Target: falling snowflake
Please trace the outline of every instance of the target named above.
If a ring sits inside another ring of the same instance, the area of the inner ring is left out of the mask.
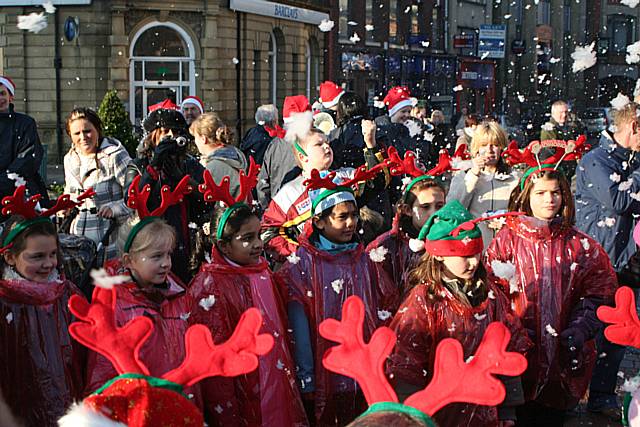
[[[578,264],[574,262],[570,265],[570,271],[575,271],[578,266]]]
[[[293,253],[287,257],[287,261],[291,264],[295,265],[298,264],[301,259],[296,253]]]
[[[520,94],[519,93],[518,98],[519,102],[524,103],[526,99],[524,95]]]
[[[541,129],[547,131],[552,131],[554,130],[554,126],[553,123],[549,122],[547,122],[541,126]]]
[[[383,246],[381,246],[373,249],[369,252],[369,256],[372,261],[375,262],[379,263],[384,261],[386,256],[388,252],[388,249]]]
[[[409,120],[404,123],[404,124],[407,128],[409,131],[410,137],[414,137],[418,135],[422,132],[422,128],[420,124],[415,120]]]
[[[424,250],[424,243],[422,240],[416,239],[410,239],[409,242],[409,246],[412,252],[416,253],[420,252]]]
[[[216,408],[214,408],[217,413],[220,414],[223,412],[223,409],[219,404],[214,407]]]
[[[548,323],[545,327],[546,332],[551,335],[557,338],[558,334],[554,328],[549,324]]]
[[[94,269],[90,271],[90,275],[94,282],[96,286],[105,289],[112,289],[114,285],[125,283],[131,281],[131,277],[127,275],[118,275],[112,276],[107,273],[105,269],[101,268],[99,269]]]
[[[588,239],[586,238],[581,238],[580,241],[584,250],[589,250],[590,248],[590,244]]]
[[[479,321],[480,321],[486,318],[487,316],[486,312],[485,314],[474,313],[474,318]]]
[[[610,173],[609,179],[615,183],[619,183],[621,179],[621,176],[618,174],[614,172],[611,175]]]
[[[622,110],[624,107],[630,103],[630,99],[626,96],[621,93],[618,93],[618,94],[610,103],[613,109],[618,110]]]
[[[188,313],[183,313],[179,315],[180,319],[186,322],[189,318],[191,314],[190,312],[186,312]]]
[[[391,317],[391,315],[392,313],[386,310],[377,310],[378,318],[382,321],[384,321]]]
[[[627,53],[626,58],[626,62],[629,64],[634,64],[640,62],[640,41],[639,41],[629,45],[628,45],[626,49]]]
[[[589,45],[583,46],[576,46],[575,51],[570,55],[574,61],[572,69],[574,73],[586,70],[596,64],[597,61],[596,56],[596,52],[594,52],[595,42],[594,42]]]
[[[8,179],[13,180],[16,187],[18,187],[22,185],[26,185],[26,181],[18,174],[16,173],[8,173],[7,176]]]
[[[279,359],[278,359],[276,364],[276,368],[279,370],[280,370],[284,369],[284,365],[285,366],[283,362]]]
[[[616,218],[612,217],[606,217],[604,221],[606,226],[610,228],[614,226],[616,222]]]
[[[452,322],[449,328],[446,329],[450,332],[454,332],[456,329],[456,323],[454,322]]]
[[[344,280],[342,279],[337,279],[333,281],[332,280],[331,285],[335,293],[338,294],[342,291],[344,283]]]
[[[38,33],[47,27],[47,19],[44,12],[38,13],[33,12],[28,15],[24,15],[18,16],[18,22],[17,27],[22,30],[24,30],[35,33]]]
[[[212,294],[207,297],[200,299],[198,305],[204,309],[205,311],[209,311],[211,308],[215,303],[216,299],[214,295]]]
[[[640,2],[640,0],[621,0],[620,3],[627,6],[631,8],[635,8]]]
[[[429,47],[430,43],[430,41],[423,41],[422,40],[421,45],[426,48]]]
[[[194,222],[189,222],[188,224],[188,228],[191,229],[197,229],[199,228],[197,224]]]
[[[497,277],[508,281],[515,277],[516,272],[516,268],[514,264],[509,261],[503,262],[499,260],[492,260],[491,263],[491,267],[494,273]]]
[[[360,38],[356,32],[354,32],[352,36],[348,39],[354,44],[360,41]]]
[[[474,358],[474,355],[472,355],[468,357],[465,361],[466,364],[470,363]]]
[[[56,10],[55,5],[54,7],[53,3],[49,0],[42,3],[42,7],[44,8],[46,13],[50,14],[54,14]]]
[[[335,24],[334,25],[334,21],[324,19],[326,20],[322,20],[320,24],[318,26],[321,32],[328,32],[332,30]]]
[[[235,65],[239,64],[240,61],[235,57],[232,58],[232,63]]]
[[[455,92],[457,92],[463,90],[463,89],[462,85],[458,85],[454,87],[453,90]]]
[[[10,312],[5,316],[7,317],[5,317],[8,324],[10,324],[13,320],[13,314],[14,313]]]
[[[431,142],[435,137],[435,135],[434,134],[429,132],[425,132],[423,138],[425,140]]]
[[[372,31],[374,30],[374,26],[370,24],[369,24],[365,25],[366,32],[367,31]]]

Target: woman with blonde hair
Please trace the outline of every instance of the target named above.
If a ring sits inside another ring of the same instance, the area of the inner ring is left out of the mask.
[[[446,201],[457,200],[475,217],[507,210],[511,192],[517,186],[519,178],[508,166],[501,157],[502,152],[508,145],[508,136],[499,124],[493,121],[484,121],[476,127],[473,135],[470,150],[472,157],[472,167],[468,170],[459,172],[453,177]],[[492,224],[480,223],[480,227],[485,247],[489,245],[497,231]]]
[[[223,178],[228,176],[230,179],[230,191],[233,196],[236,196],[239,190],[239,175],[240,171],[246,171],[248,164],[246,157],[238,148],[233,145],[233,133],[222,121],[216,112],[201,114],[190,126],[189,130],[195,140],[196,146],[201,156],[200,161],[203,166],[210,172],[216,183],[220,183]]]

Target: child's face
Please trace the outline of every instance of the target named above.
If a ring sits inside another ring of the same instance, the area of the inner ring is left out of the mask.
[[[544,179],[539,179],[533,184],[533,188],[531,189],[529,201],[532,213],[535,218],[547,221],[551,220],[556,217],[562,205],[562,191],[559,182],[556,180]]]
[[[343,202],[334,206],[330,215],[320,219],[314,219],[314,223],[317,229],[321,231],[322,235],[329,240],[335,243],[349,243],[353,238],[357,225],[359,217],[357,206],[352,202]]]
[[[260,237],[260,231],[261,225],[259,219],[255,216],[253,216],[241,226],[239,231],[233,236],[230,242],[219,241],[218,245],[219,249],[227,258],[240,265],[254,265],[259,263],[263,248],[263,243]]]
[[[453,256],[437,257],[444,265],[445,268],[444,275],[450,279],[458,279],[469,280],[473,278],[477,270],[481,256],[481,254],[476,254],[476,255],[468,257]]]
[[[27,237],[26,242],[25,249],[17,254],[10,252],[5,253],[5,259],[8,265],[12,266],[18,273],[26,279],[36,282],[47,282],[50,275],[57,266],[58,262],[58,250],[56,236],[36,235]]]
[[[310,133],[306,139],[306,145],[304,149],[308,156],[300,155],[300,159],[304,170],[309,171],[315,169],[319,171],[328,170],[333,162],[333,153],[326,136],[318,133]]]
[[[148,248],[142,251],[131,254],[126,254],[124,258],[124,264],[133,274],[139,285],[146,287],[165,283],[172,266],[171,255],[173,251],[173,246],[170,241],[165,241],[158,245],[152,245]]]
[[[417,194],[413,193],[416,197],[411,207],[406,204],[402,205],[403,215],[410,216],[412,220],[413,227],[417,230],[420,230],[431,216],[438,210],[444,206],[445,202],[445,196],[443,190],[437,187],[431,187],[420,190]]]

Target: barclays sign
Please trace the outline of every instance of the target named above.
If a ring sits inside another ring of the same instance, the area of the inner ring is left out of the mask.
[[[329,20],[329,14],[316,11],[263,0],[230,0],[229,7],[232,10],[277,18],[318,25],[324,20]]]

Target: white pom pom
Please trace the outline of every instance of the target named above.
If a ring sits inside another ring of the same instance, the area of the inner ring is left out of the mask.
[[[410,239],[409,244],[410,249],[414,252],[416,253],[420,252],[424,250],[424,243],[422,240],[414,239]]]
[[[126,427],[126,425],[121,423],[116,422],[93,410],[80,403],[81,404],[73,404],[67,413],[67,414],[58,420],[58,425],[61,427]]]

